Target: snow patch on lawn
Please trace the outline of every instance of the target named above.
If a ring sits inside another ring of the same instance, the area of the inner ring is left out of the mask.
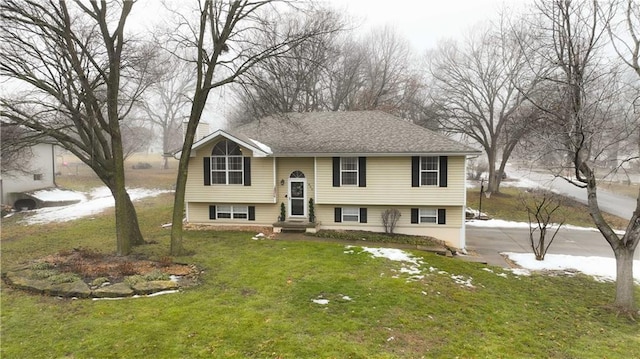
[[[597,280],[602,281],[615,281],[616,277],[616,264],[615,259],[606,257],[588,256],[580,256],[557,254],[546,254],[545,260],[541,261],[536,260],[533,253],[524,253],[504,252],[503,254],[523,268],[523,272],[513,270],[514,274],[527,273],[523,275],[529,275],[529,271],[540,271],[544,270],[559,271],[577,271],[593,277]],[[636,283],[640,284],[640,260],[634,260],[633,267],[633,276]]]
[[[65,222],[93,215],[101,212],[116,205],[114,199],[109,189],[105,186],[93,189],[90,193],[84,193],[69,191],[52,191],[51,195],[45,193],[48,191],[42,191],[41,196],[45,197],[50,196],[55,198],[60,201],[81,198],[80,202],[75,204],[57,207],[47,207],[29,211],[27,216],[20,222],[28,225],[43,224],[55,222]],[[144,198],[157,196],[163,193],[171,192],[168,190],[137,188],[133,189],[126,189],[132,201],[134,201]]]
[[[527,229],[529,228],[529,223],[525,222],[521,222],[509,221],[498,219],[490,219],[488,220],[467,220],[466,223],[467,226],[488,228],[504,228]],[[562,226],[562,229],[571,230],[577,230],[586,231],[599,232],[597,228],[591,227],[583,227],[572,225],[567,224]],[[546,228],[549,230],[555,230],[558,226],[558,224],[552,223]],[[616,234],[624,235],[625,231],[616,230]]]
[[[408,275],[408,277],[405,276],[408,282],[422,280],[425,276],[425,271],[422,270],[423,261],[402,250],[393,248],[376,248],[362,247],[346,246],[344,253],[351,254],[356,254],[355,248],[359,248],[363,252],[371,254],[375,258],[385,258],[392,261],[403,262],[402,266],[399,271],[399,274]],[[431,267],[426,268],[426,272],[449,276],[453,281],[455,283],[463,287],[474,288],[472,282],[473,278],[460,275],[450,274],[446,271],[442,271],[430,266]],[[400,275],[394,275],[393,278],[400,278]]]

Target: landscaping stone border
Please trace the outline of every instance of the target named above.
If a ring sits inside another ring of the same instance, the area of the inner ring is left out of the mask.
[[[179,281],[169,280],[163,280],[139,282],[131,285],[124,282],[114,283],[105,283],[98,287],[93,288],[83,281],[79,279],[71,282],[57,283],[47,279],[33,279],[34,270],[30,269],[19,269],[2,274],[4,281],[9,285],[15,288],[35,293],[66,298],[112,298],[131,297],[135,295],[147,295],[159,292],[171,290],[176,290],[181,288]]]

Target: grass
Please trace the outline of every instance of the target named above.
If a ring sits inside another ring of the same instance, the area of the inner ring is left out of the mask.
[[[393,358],[446,357],[475,358],[606,358],[627,357],[640,347],[639,325],[608,310],[614,291],[613,283],[600,283],[584,276],[569,277],[540,275],[517,277],[501,269],[416,251],[411,253],[422,260],[424,278],[413,281],[400,271],[401,263],[370,256],[357,250],[346,254],[344,244],[302,241],[251,240],[253,233],[239,232],[187,231],[183,242],[192,255],[176,258],[177,262],[193,263],[204,269],[201,285],[173,295],[113,301],[65,300],[29,294],[1,285],[1,358],[160,357],[165,358]],[[20,214],[3,221],[2,246],[2,269],[67,249],[79,247],[108,252],[115,249],[113,213],[105,213],[94,218],[41,226],[23,226],[18,222]],[[159,226],[170,218],[172,196],[163,195],[137,203],[143,234],[152,244],[135,247],[136,253],[156,260],[167,257],[169,232]],[[472,281],[473,289],[456,283],[452,274]],[[318,297],[330,300],[327,306],[312,303]]]
[[[598,182],[598,186],[605,190],[615,193],[628,196],[634,198],[638,198],[638,193],[640,186],[640,184],[634,183],[636,184],[627,184],[615,182],[607,181]]]
[[[492,218],[497,218],[510,221],[524,222],[528,222],[527,213],[519,198],[522,189],[510,187],[502,187],[499,193],[493,193],[490,198],[482,197],[482,212],[487,214]],[[565,204],[559,212],[560,216],[565,218],[565,223],[578,226],[591,227],[595,227],[589,214],[587,206],[569,198],[565,198]],[[480,193],[480,188],[471,188],[467,190],[467,206],[475,209],[479,209]],[[604,213],[605,220],[617,229],[625,229],[629,221],[616,216],[611,215]]]
[[[617,316],[607,308],[613,299],[614,285],[582,276],[573,277],[540,275],[517,277],[500,269],[417,251],[411,253],[421,259],[424,279],[412,280],[400,272],[402,264],[355,251],[345,254],[345,245],[332,242],[252,240],[252,233],[203,231],[187,231],[183,242],[192,255],[173,259],[203,268],[201,285],[173,295],[115,301],[65,300],[29,294],[7,287],[4,283],[0,286],[2,358],[160,357],[165,358],[385,358],[453,357],[468,358],[606,358],[627,357],[640,347],[639,324]],[[79,247],[107,253],[116,249],[113,210],[90,219],[36,226],[21,226],[18,215],[2,220],[2,270],[61,251]],[[150,244],[136,247],[134,254],[166,262],[169,244],[169,231],[160,226],[171,219],[172,195],[166,194],[135,203],[143,232]],[[483,211],[501,219],[524,221],[527,215],[519,208],[516,189],[505,189],[505,193],[483,200]],[[127,180],[130,187],[169,188],[175,179],[175,170],[161,170],[155,165],[151,170],[128,170]],[[57,183],[71,189],[86,190],[101,183],[92,174],[79,167],[78,173],[63,175]],[[570,206],[572,225],[592,225],[583,207]],[[469,206],[477,208],[478,191],[469,190]],[[452,274],[473,282],[473,289],[456,283]],[[311,302],[319,297],[331,300],[325,307]],[[429,266],[439,270],[430,273]]]

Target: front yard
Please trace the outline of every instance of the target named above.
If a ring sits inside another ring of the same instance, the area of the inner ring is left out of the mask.
[[[414,358],[427,357],[578,358],[627,357],[640,347],[639,324],[617,316],[607,309],[614,291],[612,283],[599,283],[586,276],[517,275],[502,269],[412,250],[408,261],[393,261],[387,258],[378,258],[358,247],[313,241],[252,239],[254,233],[236,232],[190,231],[185,233],[185,246],[194,254],[173,260],[193,264],[204,270],[201,284],[178,293],[154,297],[103,301],[61,299],[30,294],[1,285],[2,358],[94,357],[223,358]],[[88,248],[109,253],[115,248],[112,211],[103,214],[62,224],[26,226],[17,223],[19,215],[3,221],[2,244],[2,269],[71,248]],[[168,252],[168,230],[160,226],[170,218],[171,194],[165,194],[137,203],[142,230],[150,244],[135,248],[136,254],[159,261]]]

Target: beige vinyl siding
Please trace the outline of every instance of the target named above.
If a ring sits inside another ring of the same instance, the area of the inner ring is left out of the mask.
[[[239,203],[274,203],[274,178],[273,173],[274,165],[274,158],[251,157],[251,186],[237,185],[204,185],[204,178],[203,157],[211,155],[211,150],[216,142],[212,142],[208,149],[200,149],[195,157],[190,158],[189,165],[185,199],[186,202],[198,202]],[[249,156],[253,153],[246,148],[241,148],[242,152],[245,156]]]
[[[317,158],[317,194],[316,203],[321,204],[364,205],[405,205],[420,206],[441,205],[464,205],[464,195],[465,187],[464,168],[465,160],[464,156],[448,156],[448,187],[428,186],[412,187],[411,157],[406,157],[367,157],[366,180],[367,187],[347,186],[333,187],[332,174],[332,158]]]
[[[381,217],[382,213],[387,209],[396,208],[401,212],[401,216],[397,223],[394,232],[400,234],[419,235],[430,236],[444,241],[453,247],[460,248],[462,241],[460,237],[463,224],[462,216],[463,212],[463,207],[459,206],[439,206],[431,208],[442,208],[446,209],[446,224],[411,224],[411,208],[417,208],[414,206],[391,206],[337,205],[317,205],[316,210],[317,221],[321,224],[320,228],[330,230],[359,230],[377,232],[384,232],[384,228]],[[367,208],[367,223],[346,222],[334,223],[334,207],[363,207]]]
[[[192,224],[211,224],[215,225],[226,224],[231,224],[240,226],[244,225],[251,226],[270,226],[277,221],[277,218],[279,214],[279,207],[275,204],[257,204],[249,203],[233,204],[237,205],[255,206],[255,221],[251,221],[246,219],[219,219],[213,220],[209,219],[209,205],[223,205],[228,203],[219,202],[217,203],[197,203],[193,202],[188,204],[188,222]]]

